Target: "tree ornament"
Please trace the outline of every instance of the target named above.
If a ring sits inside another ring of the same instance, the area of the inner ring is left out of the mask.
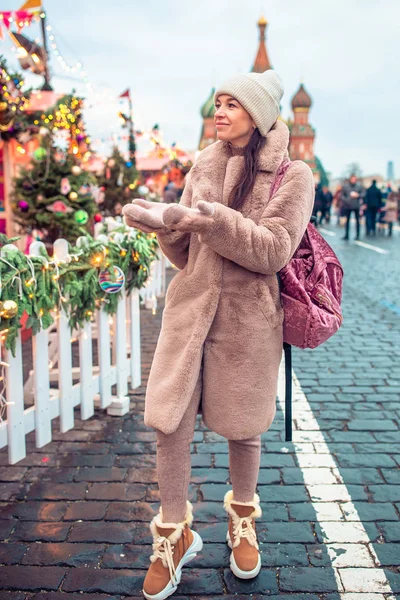
[[[116,184],[120,187],[123,185],[123,172],[124,171],[120,170],[117,180]]]
[[[80,209],[75,212],[74,217],[76,222],[81,225],[85,225],[88,221],[89,220],[89,216],[87,212],[85,210],[81,209]]]
[[[78,165],[73,165],[71,169],[72,174],[76,176],[79,176],[82,170]]]
[[[29,209],[29,204],[28,202],[24,200],[20,200],[18,203],[18,208],[23,212],[27,212]]]
[[[31,135],[30,131],[26,131],[19,133],[17,137],[18,141],[23,145],[27,144],[30,140],[31,139]]]
[[[65,177],[61,179],[61,184],[60,188],[61,194],[66,195],[71,191],[71,186],[68,178],[66,177]]]
[[[65,204],[63,201],[57,200],[59,201],[56,201],[52,204],[47,206],[46,209],[52,212],[54,212],[60,214],[70,213],[73,212],[73,209]]]
[[[69,199],[72,201],[74,201],[78,199],[78,195],[77,192],[73,191],[69,194]]]
[[[0,311],[0,315],[1,317],[6,319],[10,319],[16,316],[18,312],[18,306],[16,302],[12,300],[7,300],[2,303],[1,302]]]
[[[106,170],[106,178],[108,181],[111,177],[111,171],[109,167],[107,167]]]
[[[44,200],[44,196],[42,194],[38,194],[37,197],[37,201],[42,202]]]
[[[146,186],[143,185],[138,188],[138,193],[144,196],[146,196],[149,192],[149,188]]]
[[[44,137],[49,135],[50,133],[49,129],[48,129],[45,127],[40,127],[39,130],[39,134]]]
[[[31,191],[33,188],[32,184],[27,180],[25,180],[22,184],[23,189],[27,191]]]
[[[90,192],[88,191],[87,193],[91,193],[92,196],[96,204],[100,204],[104,202],[105,196],[105,189],[103,186],[99,186],[91,185],[90,188]]]
[[[79,189],[79,194],[83,196],[91,194],[90,193],[90,186],[87,184],[83,184]]]
[[[43,147],[38,147],[33,153],[33,157],[36,162],[41,162],[46,158],[47,154],[47,150]]]
[[[102,290],[107,293],[116,293],[120,291],[124,285],[125,281],[125,276],[123,272],[118,266],[112,266],[107,269],[102,270],[99,274],[99,284]]]
[[[115,159],[111,158],[110,158],[107,163],[107,165],[111,168],[113,168],[115,165]]]
[[[64,164],[66,161],[66,157],[64,152],[60,150],[57,150],[54,154],[54,158],[56,162],[60,164]]]
[[[99,213],[98,213],[94,215],[94,220],[97,224],[98,223],[102,221],[102,215]]]

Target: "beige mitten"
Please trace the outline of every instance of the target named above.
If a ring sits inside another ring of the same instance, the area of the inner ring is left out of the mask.
[[[214,204],[199,200],[195,209],[185,207],[181,205],[168,205],[164,211],[162,216],[162,220],[165,225],[171,229],[183,232],[200,232],[212,225],[214,221],[213,216],[215,212]]]
[[[161,203],[147,201],[143,199],[134,199],[132,203],[124,206],[122,212],[124,216],[126,224],[130,227],[134,227],[147,233],[165,230],[165,226],[162,220],[162,216],[164,211],[169,205]]]

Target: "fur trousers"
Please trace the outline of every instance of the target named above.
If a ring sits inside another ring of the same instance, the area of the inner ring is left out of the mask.
[[[184,520],[186,510],[186,505],[191,474],[191,461],[190,446],[193,440],[197,414],[201,399],[202,374],[200,374],[192,399],[176,431],[168,435],[157,430],[157,473],[164,521],[178,523]],[[248,502],[253,500],[256,489],[260,465],[261,447],[261,439],[259,435],[252,438],[243,440],[228,440],[230,477],[232,485],[234,499],[239,502]]]

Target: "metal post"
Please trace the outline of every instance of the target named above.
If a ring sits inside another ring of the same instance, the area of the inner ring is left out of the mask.
[[[43,41],[44,59],[44,66],[45,70],[44,75],[45,82],[42,88],[43,91],[53,91],[50,81],[50,74],[48,60],[48,49],[47,45],[46,24],[46,16],[41,17],[41,25]],[[43,15],[47,15],[46,14],[43,8]]]

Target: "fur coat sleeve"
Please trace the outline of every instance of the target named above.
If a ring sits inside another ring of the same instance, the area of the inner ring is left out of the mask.
[[[161,248],[164,253],[171,262],[180,269],[182,269],[187,265],[190,239],[190,233],[186,233],[175,231],[162,231],[157,233],[157,238]],[[192,195],[192,187],[190,173],[189,172],[184,190],[179,204],[189,208],[191,207]]]
[[[212,225],[203,230],[199,236],[200,241],[208,245],[217,253],[251,271],[268,275],[275,274],[287,264],[297,248],[306,229],[312,213],[314,198],[314,182],[311,169],[302,161],[294,161],[286,173],[279,189],[267,204],[257,225],[252,219],[246,218],[239,212],[221,204],[215,203],[215,214]]]

